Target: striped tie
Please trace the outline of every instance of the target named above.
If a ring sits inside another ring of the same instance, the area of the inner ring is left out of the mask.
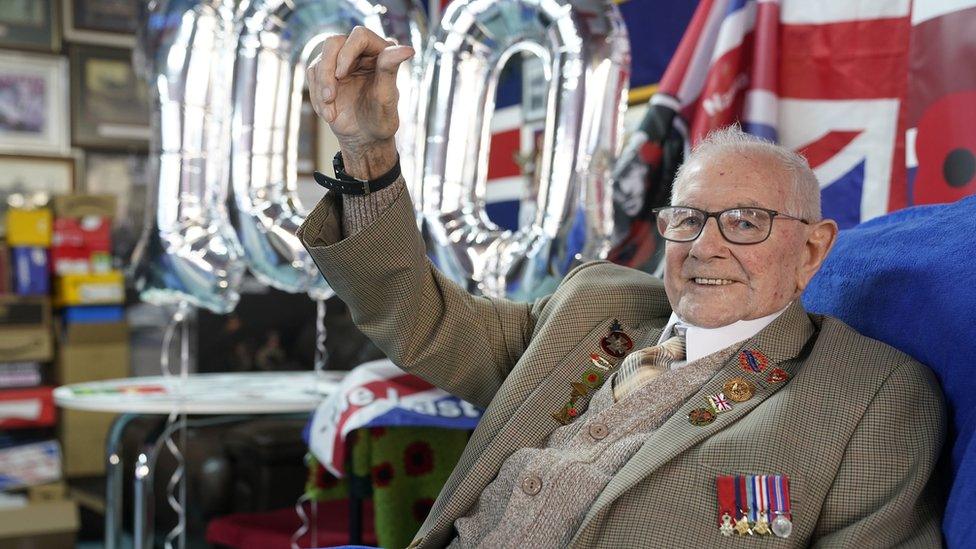
[[[629,355],[622,362],[619,370],[614,379],[613,391],[615,400],[619,401],[635,389],[668,370],[673,363],[685,359],[685,335],[677,335],[655,346],[643,348]]]

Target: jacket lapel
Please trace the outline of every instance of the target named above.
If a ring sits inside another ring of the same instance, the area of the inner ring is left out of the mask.
[[[613,357],[601,348],[601,339],[610,334],[615,318],[608,318],[601,322],[552,368],[545,368],[546,364],[525,365],[526,368],[541,372],[537,386],[514,411],[497,409],[499,413],[511,414],[503,426],[482,440],[469,442],[469,446],[476,445],[478,454],[453,488],[453,493],[438,514],[436,524],[431,524],[427,531],[421,530],[421,535],[438,531],[449,531],[454,521],[472,506],[482,491],[492,480],[506,458],[520,448],[537,446],[557,428],[561,426],[561,422],[554,417],[571,398],[574,382],[580,382],[585,372],[593,368],[591,354],[598,354],[610,364],[610,369],[601,376],[604,383],[623,358]],[[648,340],[655,344],[662,329],[645,325],[633,327],[623,323],[620,330],[634,343],[631,352],[647,345]],[[593,388],[587,395],[576,400],[581,415],[597,388]]]
[[[746,341],[717,374],[650,436],[630,460],[613,476],[588,513],[577,533],[577,538],[592,521],[608,510],[610,505],[622,494],[670,460],[741,418],[789,382],[803,361],[793,359],[799,355],[814,332],[814,327],[798,300],[790,305],[782,315],[751,339]],[[746,402],[734,403],[732,410],[719,414],[713,422],[705,426],[696,426],[690,423],[688,415],[693,409],[707,407],[706,397],[723,392],[724,383],[735,377],[743,377],[755,384],[755,395]],[[769,360],[763,373],[748,372],[740,363],[740,350],[757,350]],[[781,368],[789,378],[785,382],[772,382],[765,380],[774,368]]]

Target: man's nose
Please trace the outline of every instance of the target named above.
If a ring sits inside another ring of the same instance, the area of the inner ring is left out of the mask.
[[[718,220],[714,218],[707,218],[701,233],[693,243],[689,254],[699,259],[707,259],[713,257],[724,257],[728,252],[728,243],[721,233],[718,224]]]

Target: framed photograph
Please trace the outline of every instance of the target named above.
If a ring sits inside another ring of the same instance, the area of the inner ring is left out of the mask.
[[[149,96],[147,84],[135,73],[132,63],[130,50],[78,45],[70,48],[69,53],[72,82],[72,142],[78,146],[89,147],[147,149],[150,134]]]
[[[113,255],[122,258],[130,256],[140,235],[145,217],[148,183],[148,158],[146,154],[136,153],[90,152],[86,153],[83,191],[95,194],[111,194],[117,197],[117,209],[113,224]]]
[[[60,28],[57,18],[56,0],[1,0],[0,5],[0,47],[16,49],[27,49],[54,52],[60,50]]]
[[[64,25],[64,36],[67,41],[130,48],[135,46],[135,33],[139,20],[139,0],[61,0]]]
[[[67,116],[68,101],[67,66],[63,58],[59,57],[12,52],[0,52],[0,151],[23,153],[67,154],[69,146]]]
[[[21,155],[0,155],[0,232],[5,230],[5,219],[8,203],[13,195],[21,195],[31,202],[42,203],[54,195],[71,193],[74,189],[75,169],[75,158],[67,158]]]

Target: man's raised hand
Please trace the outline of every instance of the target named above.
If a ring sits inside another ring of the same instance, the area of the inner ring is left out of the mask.
[[[325,41],[319,55],[307,68],[307,79],[312,105],[316,113],[329,124],[339,142],[347,172],[359,178],[376,178],[397,161],[393,137],[399,125],[397,106],[399,96],[396,85],[398,67],[415,53],[412,47],[396,45],[359,25],[347,36],[332,36]]]

